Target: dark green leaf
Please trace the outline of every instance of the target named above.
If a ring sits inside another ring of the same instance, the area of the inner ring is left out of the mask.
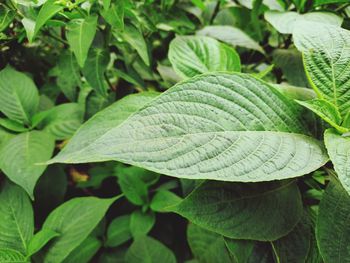
[[[132,237],[130,230],[130,215],[125,215],[116,218],[112,221],[108,227],[107,234],[107,238],[106,245],[109,247],[115,247],[120,245],[131,239]]]

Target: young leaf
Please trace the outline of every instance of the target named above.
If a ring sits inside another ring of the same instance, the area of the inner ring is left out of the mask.
[[[28,244],[33,235],[34,229],[34,219],[32,206],[26,193],[19,187],[7,181],[3,186],[0,193],[0,219],[0,248],[5,248],[17,251],[25,255],[27,251]],[[0,262],[7,262],[1,260]]]
[[[120,245],[131,239],[132,237],[130,230],[130,215],[123,215],[125,216],[120,216],[116,218],[112,221],[108,227],[107,233],[107,237],[106,246],[111,247],[115,247]]]
[[[327,100],[334,104],[339,110],[342,116],[345,116],[350,106],[350,92],[347,84],[350,80],[350,72],[348,69],[350,58],[350,31],[334,26],[311,22],[304,22],[295,28],[293,35],[294,42],[299,51],[303,52],[304,64],[307,74],[312,86],[320,98]]]
[[[66,28],[67,32],[67,39],[71,49],[75,56],[80,67],[83,68],[91,45],[93,40],[96,33],[97,23],[97,16],[90,16],[83,19],[76,19],[72,20],[68,23]]]
[[[43,229],[41,230],[33,236],[29,243],[28,248],[27,256],[31,256],[37,252],[41,249],[52,239],[60,235],[59,234],[59,233],[49,229]]]
[[[330,102],[326,100],[322,99],[313,99],[315,100],[301,101],[296,101],[296,102],[312,111],[320,117],[325,121],[335,128],[340,132],[344,133],[348,131],[348,129],[340,126],[341,122],[342,122],[342,118],[339,111],[337,107],[336,107]]]
[[[21,22],[26,32],[27,37],[30,43],[31,42],[33,41],[36,23],[35,21],[29,18],[25,17],[21,20]]]
[[[330,262],[341,263],[350,262],[350,252],[349,248],[350,240],[350,226],[349,222],[350,208],[350,196],[335,178],[331,178],[331,181],[327,187],[320,204],[316,227],[316,235],[320,252],[325,262]]]
[[[44,262],[61,262],[77,247],[82,243],[101,220],[110,206],[117,198],[105,199],[101,199],[94,197],[82,197],[80,198],[74,198],[66,202],[57,208],[52,212],[50,214],[44,223],[43,228],[52,230],[61,234],[60,236],[54,239],[44,251]]]
[[[341,136],[338,132],[333,129],[327,129],[324,135],[325,144],[330,158],[334,166],[334,168],[337,173],[339,180],[345,189],[350,196],[350,174],[349,165],[350,157],[348,153],[350,145],[350,137]]]
[[[223,263],[228,263],[232,262],[229,251],[227,249],[224,240],[222,236],[216,233],[207,230],[195,225],[195,224],[190,223],[187,228],[187,240],[192,252],[194,256],[199,262],[206,263],[218,262]]]
[[[164,245],[151,237],[145,236],[137,238],[129,248],[125,257],[126,262],[131,263],[147,262],[148,263],[160,263],[158,262],[167,263],[176,263],[176,259],[172,251]]]
[[[46,168],[46,165],[37,165],[37,163],[43,163],[50,159],[51,156],[54,149],[55,143],[54,138],[45,132],[41,131],[32,131],[24,133],[15,136],[2,147],[0,151],[0,166],[3,172],[7,175],[9,179],[22,187],[29,195],[33,200],[33,191],[37,181]]]
[[[113,27],[117,28],[119,30],[123,30],[124,28],[124,0],[118,0],[120,1],[116,1],[116,3],[112,3],[112,5],[108,8],[103,9],[105,10],[101,10],[101,14],[106,21]]]
[[[155,223],[155,214],[151,211],[145,213],[139,210],[135,210],[131,215],[130,222],[130,231],[133,237],[136,238],[140,236],[143,236],[148,234],[148,233],[153,227]]]
[[[302,212],[302,204],[300,194],[297,186],[295,182],[276,182],[249,184],[236,183],[214,182],[206,181],[197,188],[180,203],[171,209],[197,225],[230,238],[266,241],[272,241],[282,237],[291,231],[301,218]]]
[[[145,204],[148,203],[148,188],[146,183],[141,180],[137,173],[133,174],[119,173],[118,176],[118,183],[123,193],[130,202],[136,205],[140,206]]]
[[[18,132],[23,132],[28,131],[28,128],[24,127],[25,126],[21,123],[14,120],[4,118],[0,118],[0,126],[1,126],[11,131]]]
[[[76,248],[75,248],[63,262],[64,263],[86,263],[91,262],[92,257],[95,255],[100,248],[102,244],[100,240],[94,237],[90,236],[89,236]]]
[[[168,207],[173,206],[177,204],[183,200],[180,197],[173,193],[169,191],[165,190],[159,190],[161,191],[157,191],[152,200],[150,206],[153,211],[158,212],[167,212]]]
[[[190,78],[202,73],[217,71],[240,71],[241,67],[240,62],[240,58],[234,49],[211,38],[203,36],[181,36],[176,38],[170,43],[169,50],[169,59],[172,64],[175,71],[178,75],[185,79]]]
[[[108,63],[109,63],[110,55],[108,51],[103,49],[97,48],[91,48],[88,54],[88,56],[84,66],[82,70],[84,76],[94,90],[101,96],[106,97],[107,95],[107,85],[104,76]]]
[[[11,119],[25,124],[29,124],[32,116],[36,112],[39,102],[39,96],[38,91],[33,81],[25,74],[21,72],[14,70],[12,67],[8,66],[0,71],[0,111],[4,113],[7,117]]]
[[[264,82],[245,74],[213,73],[199,76],[176,85],[162,95],[153,100],[119,126],[110,129],[97,138],[94,142],[90,144],[88,136],[80,136],[80,140],[87,143],[87,147],[68,146],[54,159],[49,163],[58,162],[73,163],[117,160],[170,176],[192,179],[210,179],[247,182],[276,180],[299,176],[313,171],[323,165],[328,158],[322,145],[315,139],[297,133],[304,133],[304,128],[298,108],[289,100]],[[97,130],[96,124],[92,129]],[[73,150],[78,147],[79,151]]]
[[[5,263],[29,263],[28,259],[22,254],[20,252],[10,249],[4,248],[0,248],[0,262]]]

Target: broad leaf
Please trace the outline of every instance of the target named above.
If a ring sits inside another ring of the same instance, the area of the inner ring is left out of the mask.
[[[102,242],[98,239],[94,237],[90,236],[89,236],[76,248],[75,248],[63,262],[64,263],[86,263],[91,262],[92,257],[95,255],[100,248],[102,244]]]
[[[133,243],[128,250],[125,258],[126,262],[131,263],[147,262],[148,263],[160,263],[158,262],[167,263],[176,263],[176,259],[172,251],[170,250],[164,245],[151,237],[144,236],[136,239]]]
[[[309,21],[316,22],[333,25],[340,27],[343,21],[343,18],[338,16],[333,13],[329,12],[312,12],[304,14],[300,14],[296,12],[287,12],[269,11],[265,13],[265,18],[268,22],[272,24],[275,29],[279,32],[285,34],[292,34],[297,21],[298,22]]]
[[[0,167],[10,180],[21,186],[30,196],[33,200],[33,191],[37,181],[46,168],[46,165],[37,165],[37,163],[43,163],[50,159],[54,149],[55,143],[54,138],[45,132],[41,131],[30,131],[15,136],[2,147],[0,153]]]
[[[104,75],[105,72],[110,59],[110,55],[108,51],[103,49],[95,48],[91,48],[84,66],[82,70],[84,76],[93,89],[101,96],[106,97],[107,95],[107,86]]]
[[[349,222],[350,208],[350,196],[336,179],[332,178],[331,182],[327,187],[320,204],[316,227],[316,235],[320,251],[321,254],[325,262],[344,263],[350,262],[350,251],[349,247],[350,241],[350,226]]]
[[[0,125],[8,130],[16,132],[24,132],[30,130],[27,128],[21,123],[14,120],[9,119],[5,118],[0,118]]]
[[[112,221],[108,227],[107,233],[107,237],[106,246],[111,247],[115,247],[120,245],[131,239],[132,237],[130,230],[130,215],[123,215],[125,216],[120,216],[116,218]]]
[[[152,200],[150,206],[153,211],[160,212],[166,212],[168,211],[168,207],[173,206],[177,204],[182,200],[180,197],[173,193],[169,191],[165,190],[159,190],[161,191],[157,191]]]
[[[80,198],[74,198],[61,205],[52,212],[50,214],[44,223],[43,228],[50,229],[60,234],[60,236],[54,239],[44,251],[44,262],[61,262],[78,246],[83,242],[104,216],[109,207],[117,198],[105,199],[101,199],[94,197],[82,197]]]
[[[333,129],[327,129],[324,135],[325,144],[330,158],[334,166],[334,168],[342,185],[350,196],[350,163],[349,165],[350,158],[349,153],[350,141],[350,137],[345,137],[341,135]]]
[[[145,213],[139,210],[135,210],[131,215],[130,222],[130,231],[133,237],[136,238],[140,236],[143,236],[148,234],[148,233],[153,227],[155,223],[155,215],[152,211],[146,212]]]
[[[36,112],[39,102],[39,96],[38,91],[33,81],[25,74],[21,72],[14,70],[12,67],[8,66],[0,71],[0,111],[4,113],[8,117],[13,120],[27,124],[29,124],[32,116]]]
[[[241,66],[240,63],[240,58],[234,49],[211,38],[203,36],[181,36],[176,38],[170,43],[168,56],[176,73],[184,79],[190,78],[202,73],[218,71],[240,71]]]
[[[97,16],[90,16],[83,19],[76,19],[72,20],[68,23],[66,28],[67,32],[66,34],[69,45],[75,56],[77,60],[80,67],[84,66],[88,53],[96,32],[97,28]]]
[[[0,248],[0,262],[5,263],[29,263],[29,262],[25,256],[19,252],[11,249],[4,248]]]
[[[73,138],[72,145],[68,145],[52,162],[74,163],[116,160],[151,170],[166,175],[191,179],[212,179],[228,181],[263,181],[290,178],[309,173],[323,165],[328,158],[322,145],[314,139],[297,133],[303,133],[304,129],[299,110],[296,105],[264,82],[244,74],[213,73],[200,76],[178,84],[151,102],[120,125],[105,132],[91,143],[89,136],[79,136],[86,146],[82,148],[82,143],[77,144]],[[96,135],[99,128],[88,123]],[[85,125],[80,131],[89,127]],[[74,137],[78,138],[79,133]]]
[[[123,173],[119,173],[118,176],[118,183],[123,193],[126,197],[131,203],[137,205],[141,205],[139,206],[146,204],[148,201],[148,187],[146,183],[142,181],[142,180],[138,175],[137,173],[133,174]]]
[[[34,236],[30,241],[28,247],[28,253],[27,251],[28,256],[30,256],[34,254],[44,247],[49,241],[58,236],[59,236],[59,233],[49,229],[43,229],[34,235]]]
[[[254,247],[258,244],[254,241],[248,240],[239,240],[235,239],[225,238],[225,243],[228,250],[232,256],[235,260],[235,262],[243,263],[247,263],[252,261],[249,261],[252,257],[254,251]]]
[[[198,262],[205,263],[219,262],[222,263],[228,263],[232,262],[230,256],[230,254],[226,247],[224,239],[222,236],[216,233],[212,232],[190,223],[187,229],[187,240],[190,247],[193,255]]]
[[[8,8],[4,5],[0,4],[0,32],[1,32],[7,28],[13,20],[15,17],[16,13],[15,11]]]
[[[28,244],[33,235],[34,229],[34,219],[32,206],[26,193],[19,187],[7,181],[3,186],[0,193],[0,234],[0,248],[5,248],[17,251],[25,255],[27,252]],[[0,262],[7,262],[1,260]]]
[[[302,204],[300,194],[297,186],[295,182],[289,182],[285,183],[279,182],[259,183],[251,184],[235,183],[215,182],[207,181],[198,187],[179,204],[172,208],[173,211],[183,216],[197,225],[225,236],[236,239],[244,239],[266,241],[270,241],[278,239],[290,232],[298,222],[302,215]]]
[[[237,28],[230,26],[220,25],[216,25],[218,26],[207,26],[197,32],[198,35],[208,36],[216,39],[226,43],[234,47],[239,46],[237,47],[242,47],[258,51],[261,53],[264,53],[264,51],[260,45],[248,35],[243,31]]]
[[[300,26],[296,26],[293,35],[295,45],[303,54],[305,69],[312,86],[315,90],[319,97],[328,100],[335,105],[343,116],[346,114],[350,107],[350,90],[349,86],[350,76],[350,51],[350,31],[341,28],[336,26],[326,25],[321,23],[303,22]]]

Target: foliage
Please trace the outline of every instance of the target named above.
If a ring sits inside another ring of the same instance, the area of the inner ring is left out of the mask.
[[[350,155],[350,4],[345,0],[159,0],[3,0],[0,6],[0,262],[66,263],[71,262],[172,262],[293,263],[350,263]]]

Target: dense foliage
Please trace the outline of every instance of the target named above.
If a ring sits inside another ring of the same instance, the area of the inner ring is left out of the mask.
[[[89,262],[171,263],[175,262],[232,263],[350,263],[350,4],[348,0],[222,0],[218,1],[186,0],[1,0],[0,8],[0,262],[84,263]]]

